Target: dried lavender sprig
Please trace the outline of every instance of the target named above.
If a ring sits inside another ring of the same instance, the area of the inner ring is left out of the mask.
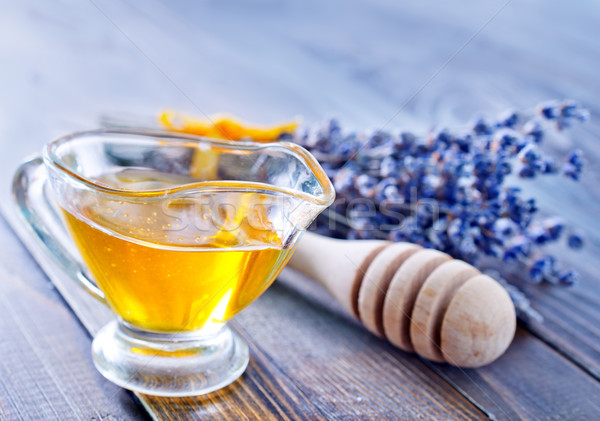
[[[568,285],[578,278],[574,272],[561,270],[554,259],[539,253],[538,249],[545,244],[559,240],[565,232],[565,222],[553,217],[542,221],[536,221],[537,208],[534,200],[523,198],[519,188],[504,185],[506,177],[515,171],[522,179],[561,172],[559,160],[542,152],[540,146],[546,136],[554,130],[562,130],[576,121],[585,121],[590,114],[573,101],[547,101],[528,112],[506,111],[493,120],[480,117],[472,121],[466,129],[455,132],[436,130],[425,136],[417,136],[409,132],[393,133],[378,131],[369,134],[343,132],[338,122],[333,120],[318,130],[295,135],[294,139],[315,154],[333,181],[338,195],[332,211],[342,223],[334,224],[325,216],[318,218],[317,229],[324,234],[344,238],[387,238],[394,241],[408,241],[445,251],[454,256],[475,264],[481,255],[493,256],[504,261],[524,262],[529,268],[531,281]],[[583,168],[581,151],[573,151],[564,159],[561,173],[577,181]],[[582,247],[582,236],[570,233],[567,244],[572,248]]]

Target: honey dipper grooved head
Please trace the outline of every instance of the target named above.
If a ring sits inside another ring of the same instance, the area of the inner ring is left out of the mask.
[[[399,267],[412,255],[422,249],[417,244],[401,243],[395,243],[387,247],[376,256],[370,264],[364,276],[359,290],[358,303],[358,312],[360,320],[367,329],[378,336],[384,336],[383,319],[383,311],[384,301],[391,281]]]
[[[444,315],[457,289],[472,277],[481,273],[472,266],[460,260],[452,260],[442,264],[433,271],[425,281],[418,294],[413,311],[410,329],[411,340],[416,353],[425,358],[439,362],[445,361],[440,348],[441,344],[441,328]]]
[[[413,308],[419,291],[428,276],[441,264],[451,260],[449,255],[433,249],[424,249],[412,254],[400,267],[392,279],[385,298],[383,309],[383,323],[385,335],[389,341],[403,350],[409,352],[414,351],[410,337],[410,324]]]
[[[441,331],[441,347],[444,358],[451,364],[463,367],[479,367],[490,363],[503,354],[510,344],[516,329],[516,320],[514,307],[506,290],[497,282],[488,276],[484,275],[479,275],[470,279],[460,287],[452,299],[444,316]]]

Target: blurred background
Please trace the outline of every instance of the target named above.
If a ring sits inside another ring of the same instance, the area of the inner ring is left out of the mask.
[[[3,149],[13,149],[26,142],[30,146],[21,152],[38,152],[34,142],[43,142],[68,131],[97,127],[100,115],[125,113],[152,116],[166,106],[195,114],[229,111],[251,121],[269,123],[301,114],[309,124],[335,115],[346,125],[359,129],[377,128],[401,111],[388,126],[426,130],[431,125],[461,124],[481,110],[492,115],[510,106],[527,109],[543,99],[572,97],[592,107],[599,90],[597,74],[600,6],[592,0],[574,2],[530,0],[392,2],[380,0],[293,1],[289,0],[177,1],[62,1],[42,2],[3,2],[0,20],[0,68],[2,88],[0,98],[0,132]]]
[[[392,2],[381,0],[292,1],[288,0],[176,1],[62,1],[44,2],[3,2],[0,20],[0,168],[5,196],[15,166],[28,155],[39,154],[44,143],[65,133],[98,127],[104,117],[154,123],[159,112],[167,107],[200,117],[226,111],[247,120],[267,124],[302,115],[305,126],[315,125],[335,116],[344,128],[356,130],[386,129],[425,132],[434,126],[461,126],[479,112],[492,117],[507,108],[527,109],[546,99],[574,98],[591,110],[592,120],[544,146],[562,154],[575,146],[582,149],[588,160],[582,184],[555,178],[536,180],[536,194],[542,206],[597,234],[597,223],[579,209],[583,198],[587,206],[600,205],[597,137],[600,130],[598,115],[600,80],[597,75],[600,62],[600,4],[590,0],[574,2],[530,0]],[[564,191],[559,201],[552,192],[557,188]]]

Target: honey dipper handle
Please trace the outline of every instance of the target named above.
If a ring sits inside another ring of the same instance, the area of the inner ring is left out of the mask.
[[[295,252],[290,261],[289,266],[318,282],[330,291],[335,298],[345,309],[358,318],[358,295],[365,271],[376,255],[391,243],[383,240],[343,240],[333,239],[308,232],[305,232],[299,243]]]

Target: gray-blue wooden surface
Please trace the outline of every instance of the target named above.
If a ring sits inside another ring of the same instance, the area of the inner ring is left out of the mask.
[[[432,1],[335,0],[131,1],[0,1],[0,201],[4,211],[9,205],[10,180],[19,162],[29,155],[38,155],[44,143],[67,132],[98,127],[101,116],[152,116],[165,107],[200,115],[228,111],[253,122],[269,123],[300,115],[311,125],[333,116],[352,129],[402,128],[423,132],[433,125],[460,126],[480,110],[492,116],[508,107],[528,108],[547,98],[576,98],[591,110],[593,120],[546,145],[550,151],[563,152],[575,146],[585,151],[586,165],[581,184],[557,178],[524,183],[525,191],[538,199],[543,212],[561,215],[588,234],[586,249],[576,252],[555,247],[555,251],[582,272],[582,283],[569,290],[530,288],[534,304],[546,321],[520,329],[507,355],[487,368],[466,372],[420,361],[373,338],[339,314],[325,309],[313,288],[284,283],[276,285],[235,321],[253,348],[254,365],[234,390],[246,418],[309,418],[396,417],[403,418],[592,419],[600,417],[600,253],[600,75],[600,3],[592,0]],[[94,370],[89,353],[90,337],[5,223],[0,224],[0,419],[139,419],[145,412],[130,395],[107,382]],[[236,417],[235,399],[225,393],[175,407],[187,409],[189,417]],[[182,416],[155,400],[154,416],[162,418]],[[366,359],[363,365],[348,365],[353,357],[345,348]],[[272,320],[272,332],[259,326]]]

